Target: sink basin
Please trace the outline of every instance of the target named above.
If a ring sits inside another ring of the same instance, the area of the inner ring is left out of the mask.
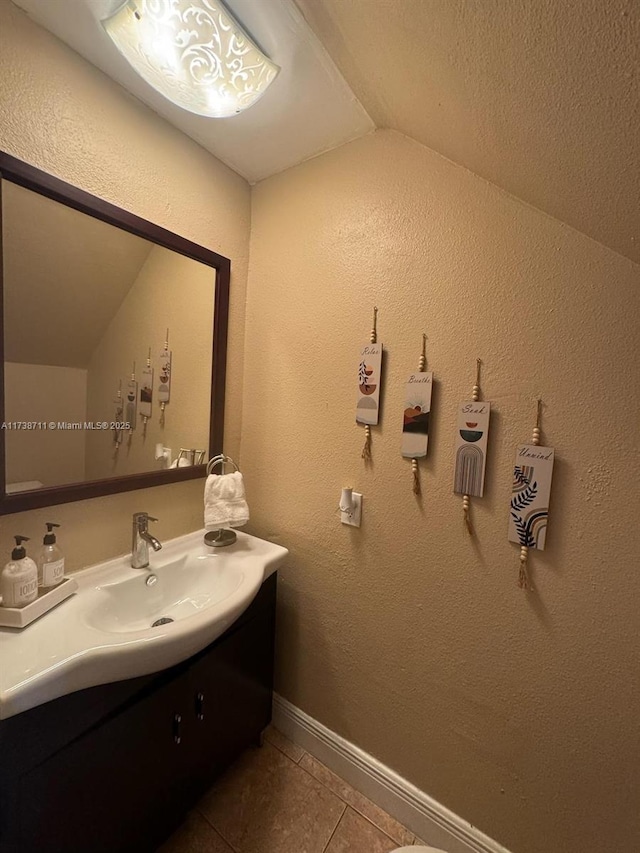
[[[184,556],[179,559],[154,568],[150,571],[136,570],[137,576],[102,585],[96,588],[97,595],[87,609],[85,618],[87,623],[103,631],[119,633],[145,631],[151,627],[162,627],[153,623],[166,619],[166,624],[191,617],[207,609],[213,614],[215,608],[224,608],[230,597],[249,581],[239,562],[231,560],[220,560],[216,552],[202,555]]]
[[[262,583],[287,556],[287,549],[238,531],[236,543],[223,549],[212,549],[204,543],[204,530],[166,542],[162,550],[152,554],[149,569],[131,569],[129,555],[74,573],[79,588],[75,595],[21,631],[0,627],[0,720],[82,688],[153,673],[181,662],[207,646],[223,633],[251,603]]]

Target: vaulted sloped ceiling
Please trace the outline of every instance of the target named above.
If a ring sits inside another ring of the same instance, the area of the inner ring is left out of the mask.
[[[635,0],[295,0],[366,110],[379,127],[394,128],[628,257],[640,263],[640,3]]]
[[[86,368],[97,345],[140,272],[153,246],[150,242],[8,181],[2,181],[2,223],[4,282],[4,310],[5,360],[20,363]]]

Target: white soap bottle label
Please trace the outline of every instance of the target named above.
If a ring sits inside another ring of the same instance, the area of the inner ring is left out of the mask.
[[[38,588],[37,577],[29,580],[23,579],[5,584],[3,588],[3,605],[10,607],[21,607],[33,600],[37,597],[37,586]]]
[[[48,563],[44,563],[42,566],[42,587],[51,587],[55,586],[63,580],[65,563],[64,558]]]
[[[24,581],[20,583],[16,583],[14,586],[18,588],[18,593],[16,597],[21,601],[28,600],[35,593],[37,593],[37,578],[28,581]]]

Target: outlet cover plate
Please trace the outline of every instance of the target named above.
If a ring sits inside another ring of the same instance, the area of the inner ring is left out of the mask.
[[[352,509],[350,513],[341,511],[341,523],[347,525],[357,527],[361,527],[362,501],[363,497],[361,493],[353,492],[352,495]]]

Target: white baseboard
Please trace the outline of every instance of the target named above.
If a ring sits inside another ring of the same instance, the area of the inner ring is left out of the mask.
[[[329,729],[275,693],[273,705],[273,725],[292,741],[300,746],[401,823],[426,843],[450,853],[509,853],[509,851],[403,778],[375,758]]]

